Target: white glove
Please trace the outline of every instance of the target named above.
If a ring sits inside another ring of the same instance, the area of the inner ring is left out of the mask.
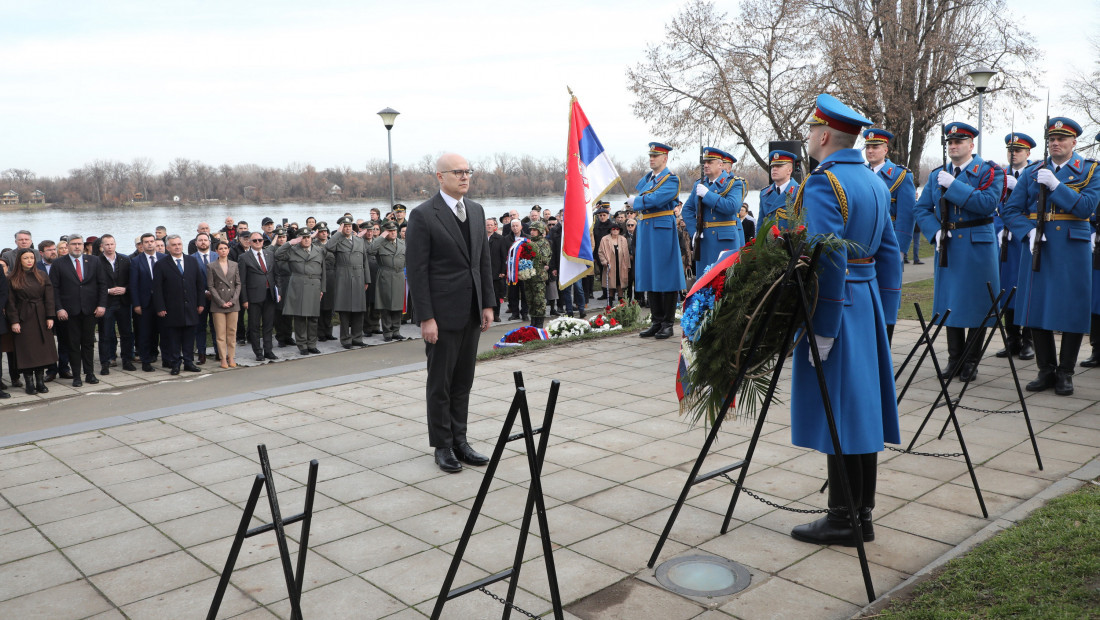
[[[818,336],[815,335],[815,339],[821,361],[826,361],[833,347],[834,342],[834,338]],[[813,354],[812,350],[808,350],[808,359],[811,366],[814,366]]]
[[[1037,178],[1038,182],[1046,186],[1050,191],[1054,191],[1060,184],[1060,182],[1049,168],[1044,168],[1039,170]]]
[[[934,238],[934,244],[936,248],[936,251],[940,251],[941,247],[941,238],[943,234],[943,229],[936,231]],[[950,229],[947,233],[947,237],[950,238],[952,235]]]
[[[1013,190],[1017,183],[1017,178],[1009,173],[1006,177],[1006,185],[1008,190]]]
[[[1095,232],[1091,234],[1090,241],[1090,250],[1095,250],[1097,234]]]
[[[708,194],[710,190],[706,185],[700,183],[696,185],[695,192],[697,196],[701,198]]]
[[[631,196],[627,197],[626,201],[632,208],[634,205],[635,198],[634,196]]]
[[[1028,244],[1031,252],[1034,253],[1036,247],[1039,241],[1036,240],[1036,229],[1032,229],[1026,236],[1024,241]],[[1047,239],[1045,233],[1042,237],[1041,241],[1046,241]]]
[[[945,170],[941,170],[938,174],[937,181],[939,185],[945,188],[949,187],[956,179],[953,174]]]

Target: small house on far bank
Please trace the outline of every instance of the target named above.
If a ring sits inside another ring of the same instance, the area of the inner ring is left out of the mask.
[[[255,199],[257,195],[257,187],[250,185],[244,187],[242,191],[243,197],[247,199]]]
[[[132,200],[135,201],[143,201],[144,199],[144,194],[141,192],[134,192],[132,195]]]
[[[342,189],[339,185],[335,184],[327,191],[330,196],[342,196]]]
[[[46,193],[39,189],[35,189],[32,193],[28,202],[31,204],[45,204],[46,200]]]
[[[10,190],[0,195],[0,205],[15,205],[19,204],[19,193],[13,190]]]

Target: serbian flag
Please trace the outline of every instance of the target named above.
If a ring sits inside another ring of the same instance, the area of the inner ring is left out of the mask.
[[[591,232],[593,206],[617,183],[621,183],[620,177],[576,99],[573,95],[570,102],[570,122],[568,138],[566,183],[564,198],[563,232],[561,242],[561,261],[559,271],[559,288],[563,290],[581,278],[593,272],[594,253]]]

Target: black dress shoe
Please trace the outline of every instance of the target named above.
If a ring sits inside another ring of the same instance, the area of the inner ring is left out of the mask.
[[[995,353],[995,357],[1000,358],[1008,358],[1011,353],[1010,348],[1005,348],[1000,350]]]
[[[1038,377],[1033,381],[1028,383],[1025,387],[1026,391],[1038,392],[1043,391],[1055,386],[1057,379],[1056,372],[1043,372],[1041,371]]]
[[[109,375],[110,373],[110,368],[109,364],[104,364],[102,365],[101,366],[100,375]]]
[[[307,350],[310,354],[320,354],[321,352],[320,350],[314,347],[308,347]]]
[[[499,315],[497,316],[495,316],[493,321],[498,323],[502,321],[502,320]]]
[[[474,466],[484,466],[489,462],[489,458],[475,451],[466,441],[455,446],[454,453],[459,461]]]
[[[671,323],[664,323],[661,328],[654,336],[655,339],[667,339],[673,337],[673,327]]]
[[[384,336],[383,339],[385,342],[389,342],[393,341],[393,339],[392,337],[387,335],[388,336]]]
[[[916,265],[920,265],[924,264],[924,261],[916,260],[914,260],[912,264]]]
[[[1074,389],[1072,379],[1073,373],[1060,370],[1056,372],[1055,390],[1055,394],[1061,396],[1066,396],[1074,394]]]
[[[72,381],[72,387],[81,387],[83,386],[83,382],[78,378],[74,378]]]
[[[853,531],[847,515],[848,510],[831,510],[827,515],[813,522],[797,526],[791,530],[791,536],[797,540],[813,544],[830,545],[855,546],[853,538]]]
[[[399,334],[396,334],[391,337],[393,341],[402,341],[407,339],[409,339]]]
[[[142,371],[147,372],[155,372],[155,369],[152,364],[147,362],[143,362],[142,365]]]
[[[136,370],[135,366],[131,360],[124,360],[122,367],[124,371],[134,371]]]
[[[971,382],[975,380],[978,374],[977,369],[978,364],[973,361],[966,361],[963,365],[959,375],[960,380],[964,382]]]
[[[263,356],[264,359],[273,360],[275,360],[280,359],[272,352],[265,352]]]
[[[176,376],[180,374],[180,368],[177,366],[172,366],[170,370],[170,375]]]
[[[197,365],[190,363],[186,363],[182,366],[184,370],[190,372],[201,372],[201,369],[197,367]]]
[[[265,358],[264,357],[263,353],[256,353],[255,355],[256,361],[263,362]]]
[[[1020,350],[1018,354],[1018,358],[1025,361],[1030,360],[1035,358],[1035,352],[1033,347],[1030,342],[1024,342],[1021,346]]]
[[[1082,367],[1091,368],[1100,366],[1100,354],[1094,350],[1091,356],[1078,364]]]
[[[515,321],[520,320],[520,316],[517,314],[511,314],[508,316],[508,320],[513,321]]]
[[[344,345],[340,345],[345,349],[347,349],[349,350],[354,348],[353,345],[349,344],[342,344]]]
[[[91,384],[98,384],[99,382],[98,378],[96,377],[94,373],[90,373],[85,376],[85,382]]]
[[[457,473],[462,470],[462,466],[456,458],[455,454],[451,448],[435,448],[435,461],[441,470],[448,473]]]
[[[654,337],[662,328],[662,323],[651,323],[651,326],[639,334],[640,337],[645,338]]]
[[[359,347],[365,347],[367,346],[365,342],[361,340],[352,340],[351,344],[354,346]]]
[[[44,380],[46,383],[51,382],[52,382],[57,378],[57,374],[55,373],[47,373]]]
[[[299,354],[303,356],[308,356],[310,353],[306,347],[299,347]]]
[[[72,379],[75,377],[74,376],[70,371],[66,370],[61,372],[57,374],[57,376],[63,379]]]

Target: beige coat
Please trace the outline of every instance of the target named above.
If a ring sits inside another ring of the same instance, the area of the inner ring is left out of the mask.
[[[601,239],[598,255],[601,266],[607,266],[603,271],[603,286],[609,288],[625,288],[628,282],[631,260],[628,239],[621,234],[616,238],[609,234]],[[618,247],[618,273],[615,272],[616,258],[615,247]]]
[[[228,274],[223,273],[219,262],[215,260],[207,265],[207,288],[211,295],[210,312],[219,313],[231,313],[240,311],[240,304],[241,282],[238,264],[232,260],[228,260]],[[222,306],[227,302],[232,302],[233,306],[226,308]]]

